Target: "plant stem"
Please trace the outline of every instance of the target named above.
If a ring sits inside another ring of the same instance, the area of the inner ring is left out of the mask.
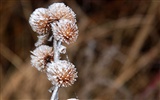
[[[58,49],[60,44],[61,46],[61,42],[56,40],[55,38],[53,42],[54,50],[54,62],[57,62],[59,59],[59,52]],[[58,88],[60,87],[56,86],[55,87],[51,97],[51,100],[58,100]]]
[[[60,87],[56,86],[55,87],[55,88],[52,94],[51,99],[52,100],[58,100],[58,88]]]
[[[57,44],[58,42],[55,38],[54,40],[54,62],[56,62],[60,59],[59,58],[58,45]]]

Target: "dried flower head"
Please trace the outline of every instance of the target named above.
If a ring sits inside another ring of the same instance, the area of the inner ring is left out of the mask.
[[[56,62],[53,62],[48,64],[47,72],[48,72],[47,74],[48,78],[52,83],[54,85],[61,87],[67,87],[71,85],[75,82],[77,77],[78,77],[77,74],[75,66],[71,63],[67,61],[63,60],[61,60],[55,63]]]
[[[66,19],[70,20],[74,22],[76,22],[75,16],[77,15],[72,11],[72,9],[71,8],[67,6],[63,3],[55,3],[51,5],[50,5],[48,9],[49,9],[52,15],[52,17],[58,21],[62,19]]]
[[[32,65],[33,66],[39,70],[40,71],[46,71],[47,65],[49,63],[52,61],[53,61],[53,48],[45,45],[42,45],[38,47],[32,52],[30,53],[32,53],[31,57],[31,61]]]
[[[63,19],[65,20],[61,20],[58,22],[51,24],[53,33],[54,33],[54,36],[56,40],[61,40],[61,41],[66,43],[69,44],[76,41],[78,36],[78,28],[76,24],[69,20]]]
[[[31,15],[29,21],[30,25],[32,28],[34,32],[36,32],[41,35],[44,34],[48,33],[50,30],[50,22],[54,22],[53,21],[52,17],[49,16],[51,16],[49,10],[45,8],[39,8],[35,10]]]

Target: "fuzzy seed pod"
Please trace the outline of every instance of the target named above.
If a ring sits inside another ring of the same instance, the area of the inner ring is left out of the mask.
[[[53,48],[45,45],[42,45],[38,47],[32,52],[30,53],[32,53],[31,58],[31,62],[32,66],[33,66],[39,70],[40,71],[46,71],[47,65],[49,63],[53,61]]]
[[[52,3],[54,4],[50,5],[48,9],[49,9],[52,15],[52,17],[58,21],[62,19],[67,19],[73,21],[75,24],[76,20],[76,17],[75,19],[76,14],[73,12],[71,8],[67,6],[63,3]]]
[[[75,66],[71,63],[67,61],[63,60],[61,60],[55,63],[56,62],[53,62],[48,64],[47,72],[48,72],[47,74],[48,78],[52,83],[54,85],[61,87],[67,87],[73,84],[74,84],[74,81],[75,83],[77,76],[78,78]]]
[[[29,19],[30,26],[31,26],[34,32],[36,32],[41,35],[47,34],[50,30],[51,28],[50,23],[53,22],[52,16],[51,18],[50,15],[51,17],[49,10],[44,8],[39,8],[35,10],[31,15]]]
[[[56,40],[62,40],[60,41],[64,42],[68,44],[72,43],[76,41],[78,36],[78,28],[76,24],[69,20],[63,19],[65,20],[61,20],[58,22],[51,24],[53,33],[54,33],[54,36]]]

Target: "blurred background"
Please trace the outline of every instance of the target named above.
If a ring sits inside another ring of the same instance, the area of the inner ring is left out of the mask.
[[[77,22],[79,29],[79,36],[77,42],[67,46],[67,53],[71,62],[76,65],[78,72],[78,79],[73,86],[66,88],[60,88],[59,93],[59,100],[65,100],[69,98],[77,98],[81,100],[160,100],[160,26],[160,0],[1,0],[0,3],[0,55],[0,81],[1,85],[0,90],[1,90],[0,94],[1,100],[49,100],[52,94],[47,91],[52,87],[45,74],[36,70],[35,68],[31,67],[30,60],[30,51],[35,49],[34,43],[37,41],[37,33],[33,32],[28,22],[30,15],[36,8],[43,7],[47,8],[50,5],[55,2],[63,2],[67,5],[72,8],[77,15]]]

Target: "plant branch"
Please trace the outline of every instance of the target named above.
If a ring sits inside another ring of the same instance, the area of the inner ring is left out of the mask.
[[[52,100],[58,100],[58,88],[60,87],[56,86],[55,87],[55,88],[52,94],[51,99]]]

